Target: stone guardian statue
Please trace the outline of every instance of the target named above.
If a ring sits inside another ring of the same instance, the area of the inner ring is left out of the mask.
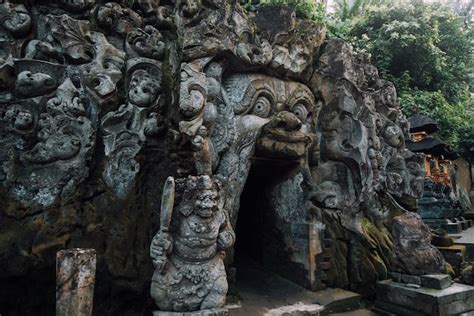
[[[150,254],[155,267],[155,271],[152,279],[151,294],[160,310],[170,312],[190,312],[204,310],[209,310],[210,315],[220,315],[218,311],[224,305],[228,286],[223,259],[225,250],[233,245],[236,236],[229,221],[227,212],[223,209],[219,200],[220,182],[205,175],[196,177],[192,176],[182,179],[175,180],[172,176],[166,180],[163,191],[160,218],[160,229],[153,239],[150,249]],[[154,315],[161,315],[159,311]]]

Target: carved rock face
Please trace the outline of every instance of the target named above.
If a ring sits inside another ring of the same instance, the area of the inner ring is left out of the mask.
[[[129,33],[128,34],[126,40],[129,49],[137,55],[149,58],[156,59],[161,59],[163,56],[165,48],[165,43],[162,41],[163,37],[159,31],[152,26],[148,25],[143,29],[136,29]]]
[[[104,178],[108,186],[113,189],[120,198],[125,198],[134,184],[135,178],[140,169],[139,164],[135,161],[135,157],[142,147],[143,142],[150,136],[156,135],[161,128],[158,121],[159,114],[153,111],[158,110],[158,106],[159,94],[161,89],[159,71],[148,65],[149,70],[142,69],[138,69],[132,72],[128,87],[128,103],[122,105],[115,111],[111,111],[104,116],[101,124],[104,134],[105,155],[110,158],[104,171]]]
[[[276,250],[281,252],[286,270],[296,270],[298,283],[365,290],[387,275],[393,253],[389,222],[391,209],[414,202],[420,193],[419,157],[406,151],[403,143],[408,134],[408,123],[401,112],[393,84],[379,78],[367,55],[354,55],[349,44],[334,39],[323,45],[324,28],[315,22],[298,20],[292,10],[272,7],[250,15],[234,0],[196,0],[170,1],[138,0],[108,1],[84,0],[30,1],[24,6],[17,0],[0,0],[0,250],[0,280],[7,286],[0,296],[0,313],[23,314],[30,309],[49,316],[54,297],[54,280],[44,281],[47,269],[54,269],[54,253],[61,248],[89,247],[97,250],[102,278],[97,284],[97,314],[143,314],[155,307],[145,292],[153,269],[147,250],[152,235],[162,220],[157,212],[163,184],[169,175],[177,177],[177,204],[178,224],[170,235],[180,240],[170,260],[170,271],[153,279],[164,286],[152,286],[152,295],[161,309],[189,310],[222,306],[227,288],[224,264],[218,254],[234,242],[232,229],[219,230],[224,222],[237,223],[240,199],[253,163],[267,163],[282,169],[261,189],[271,194],[269,226]],[[25,284],[38,296],[34,301],[23,295]],[[183,304],[180,300],[185,291],[193,298]],[[187,236],[191,233],[201,243],[198,248]],[[182,263],[183,256],[200,264]],[[12,285],[11,277],[18,277],[22,281]],[[443,187],[433,194],[442,198]]]
[[[2,37],[3,30],[6,31],[5,37],[11,37],[18,38],[27,34],[31,27],[31,18],[29,14],[24,5],[20,4],[11,4],[8,0],[0,2],[0,37]]]
[[[419,215],[415,213],[408,213],[394,218],[392,222],[392,233],[394,240],[394,255],[395,263],[394,267],[396,271],[414,275],[420,275],[434,273],[446,273],[446,263],[443,257],[437,248],[431,244],[431,233],[429,227],[424,223]]]
[[[106,97],[115,91],[117,83],[122,77],[122,70],[124,66],[125,53],[117,49],[112,45],[108,43],[104,35],[96,32],[91,35],[95,44],[94,43],[95,56],[91,63],[88,64],[81,67],[83,77],[88,88],[95,92],[100,99]]]
[[[17,147],[19,158],[12,155],[7,163],[16,166],[7,172],[7,183],[18,199],[27,204],[38,204],[44,206],[48,206],[54,203],[64,194],[70,194],[75,187],[87,174],[86,161],[90,158],[91,146],[94,141],[94,135],[91,120],[87,118],[85,108],[77,90],[70,79],[66,79],[57,89],[56,96],[49,99],[46,103],[45,111],[34,114],[33,109],[27,106],[28,101],[24,101],[24,105],[11,105],[7,111],[5,118],[11,122],[11,136],[18,139]],[[36,166],[34,171],[29,176],[25,176],[26,166]],[[30,80],[27,71],[23,71],[21,79]],[[29,95],[37,95],[34,90]]]
[[[312,142],[311,130],[314,118],[317,114],[314,97],[309,89],[302,84],[294,82],[281,80],[261,75],[237,75],[225,79],[224,84],[229,104],[240,118],[242,123],[255,121],[257,125],[264,126],[256,144],[257,156],[273,159],[288,159],[292,160],[302,158],[306,153],[307,148]]]
[[[73,12],[80,12],[90,7],[95,4],[96,0],[60,0],[61,4],[63,5],[69,10]]]
[[[54,82],[52,77],[47,74],[41,73],[32,73],[29,71],[24,71],[19,73],[16,81],[16,92],[21,95],[28,95],[33,97],[45,94],[54,90]]]

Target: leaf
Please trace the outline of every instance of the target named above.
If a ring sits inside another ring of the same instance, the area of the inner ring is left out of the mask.
[[[61,44],[65,54],[73,63],[80,64],[91,62],[94,57],[94,52],[92,44],[88,38],[88,34],[90,31],[89,21],[82,21],[73,19],[66,15],[56,16],[48,15],[48,27],[50,28],[52,36]]]

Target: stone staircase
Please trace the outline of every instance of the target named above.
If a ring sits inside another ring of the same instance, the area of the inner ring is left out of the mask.
[[[474,262],[474,227],[473,227],[468,228],[468,229],[456,234],[450,234],[450,235],[454,240],[454,242],[455,246],[464,247],[465,247],[465,260]]]

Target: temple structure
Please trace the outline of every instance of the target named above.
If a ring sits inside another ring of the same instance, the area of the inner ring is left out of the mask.
[[[407,147],[414,152],[425,153],[425,176],[424,191],[422,196],[418,203],[418,212],[426,223],[435,229],[440,227],[450,233],[458,233],[472,226],[472,221],[465,219],[463,215],[466,210],[461,203],[460,190],[457,185],[454,173],[453,161],[460,157],[458,153],[434,136],[430,136],[438,130],[437,123],[425,116],[419,115],[415,115],[409,118],[410,128],[414,141],[407,141]]]

